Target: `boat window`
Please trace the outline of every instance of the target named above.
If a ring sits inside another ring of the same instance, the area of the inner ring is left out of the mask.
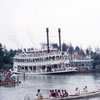
[[[18,66],[18,70],[20,73],[21,69],[21,66]]]
[[[24,61],[26,60],[22,59],[23,62],[26,62]]]
[[[65,59],[63,58],[65,57],[61,56],[61,60]]]
[[[24,69],[23,65],[21,68],[22,69]]]
[[[58,61],[60,57],[58,56],[56,56],[56,58]]]
[[[51,57],[49,57],[49,60],[51,60]]]
[[[39,59],[39,58],[36,59],[38,63]]]
[[[32,66],[29,67],[32,72]]]
[[[33,70],[36,70],[36,66],[33,66]]]
[[[55,63],[54,68],[57,68],[57,64],[56,65]]]
[[[65,56],[65,59],[67,59],[67,56]]]
[[[43,58],[41,58],[42,63],[43,62]]]
[[[55,56],[53,56],[52,59],[55,60]]]
[[[81,65],[84,66],[84,64]]]
[[[46,57],[45,60],[46,62],[48,59],[48,57]]]
[[[28,70],[28,66],[25,66],[25,72],[29,71]]]
[[[42,66],[42,69],[45,69],[45,66]]]
[[[26,62],[27,62],[26,58],[25,61]]]

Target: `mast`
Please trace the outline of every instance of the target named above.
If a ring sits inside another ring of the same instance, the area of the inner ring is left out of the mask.
[[[50,29],[46,28],[47,38],[47,46],[48,54],[50,52],[49,47],[49,30]]]
[[[59,40],[59,50],[61,51],[62,50],[61,47],[61,32],[60,28],[58,28]]]

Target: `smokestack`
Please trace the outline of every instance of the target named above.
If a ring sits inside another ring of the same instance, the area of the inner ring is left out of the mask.
[[[47,38],[47,48],[49,54],[49,30],[50,29],[46,28]]]
[[[60,35],[61,31],[59,27],[58,29],[59,39],[59,49],[61,52],[61,33]]]

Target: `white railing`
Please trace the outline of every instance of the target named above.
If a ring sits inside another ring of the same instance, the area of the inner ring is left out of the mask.
[[[25,53],[21,54],[17,54],[14,56],[18,58],[19,57],[37,57],[46,56],[57,55],[61,55],[63,53],[61,52],[52,52],[48,53],[33,53],[29,54]],[[67,54],[66,52],[65,54]]]

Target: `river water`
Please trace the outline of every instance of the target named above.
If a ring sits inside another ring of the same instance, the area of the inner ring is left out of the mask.
[[[55,75],[30,75],[23,77],[25,76],[21,75],[18,76],[21,81],[21,84],[20,84],[16,86],[4,87],[0,87],[0,100],[24,100],[24,96],[27,94],[32,94],[35,98],[37,90],[38,89],[40,89],[42,93],[42,94],[44,97],[48,97],[49,95],[50,88],[51,89],[65,89],[67,90],[69,94],[74,94],[75,92],[75,88],[77,87],[82,91],[85,85],[88,86],[88,91],[93,91],[98,89],[99,87],[100,89],[100,73],[80,73],[82,74],[77,73],[75,74],[71,74]],[[82,100],[100,100],[100,97],[94,97],[96,98],[84,99],[79,99]]]

